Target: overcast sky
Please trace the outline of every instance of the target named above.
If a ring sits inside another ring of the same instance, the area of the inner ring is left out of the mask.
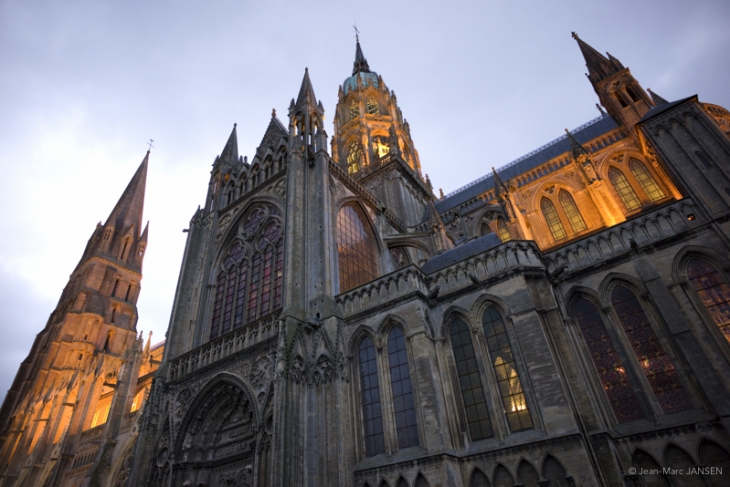
[[[429,174],[435,188],[449,192],[542,145],[599,115],[580,51],[570,34],[573,30],[596,49],[617,56],[642,84],[670,101],[695,94],[702,100],[730,108],[730,4],[727,0],[589,1],[334,1],[328,2],[224,1],[0,1],[0,205],[0,399],[6,392],[36,333],[43,328],[98,221],[105,220],[154,139],[147,184],[145,219],[151,222],[140,300],[138,330],[154,331],[153,343],[163,339],[168,322],[189,220],[206,193],[210,167],[237,121],[240,153],[252,158],[275,107],[284,125],[290,99],[297,95],[305,67],[325,108],[328,134],[340,84],[351,74],[355,48],[352,24],[356,20],[364,53],[371,67],[397,95],[399,105],[408,121],[424,172]]]

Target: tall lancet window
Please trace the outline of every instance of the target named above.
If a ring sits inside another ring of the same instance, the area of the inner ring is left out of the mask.
[[[359,351],[360,386],[362,399],[363,431],[366,456],[372,456],[385,452],[383,426],[379,387],[376,352],[372,341],[369,337],[365,337],[360,344]]]
[[[516,431],[531,428],[533,426],[517,369],[512,349],[502,316],[496,309],[490,307],[485,310],[482,321],[490,358],[494,369],[505,413],[511,430]]]
[[[575,233],[581,232],[587,228],[586,224],[572,196],[566,191],[561,189],[559,193],[559,200],[572,228]]]
[[[727,282],[716,268],[704,260],[696,258],[692,258],[689,262],[687,268],[688,277],[692,286],[710,315],[727,341],[730,342],[730,287]]]
[[[337,225],[337,239],[340,292],[344,292],[371,281],[377,277],[377,263],[375,253],[375,241],[367,224],[367,218],[356,204],[349,204],[342,207],[338,212]]]
[[[652,202],[658,201],[664,198],[665,194],[657,183],[655,179],[643,163],[637,160],[632,158],[629,163],[629,166],[632,173],[641,186],[644,191]]]
[[[602,386],[610,404],[619,423],[640,419],[644,417],[639,401],[626,369],[608,333],[597,308],[592,302],[582,297],[575,301],[572,308],[572,315],[581,331]]]
[[[405,448],[418,445],[419,443],[416,413],[410,376],[408,358],[405,338],[400,328],[396,327],[389,333],[388,344],[388,351],[392,392],[398,442],[398,448]]]
[[[357,142],[352,142],[348,148],[347,161],[348,173],[353,174],[357,173],[361,169],[360,165],[361,165],[362,154],[361,145]]]
[[[567,234],[554,205],[548,198],[542,198],[541,203],[541,208],[544,216],[554,240],[557,241],[561,240],[567,237]]]
[[[258,205],[248,211],[237,229],[232,243],[228,246],[221,263],[221,268],[217,278],[213,304],[210,333],[210,340],[282,308],[283,260],[283,230],[280,213],[276,208],[266,205]]]
[[[494,436],[479,372],[470,331],[465,322],[457,318],[452,324],[450,333],[454,358],[462,400],[470,435],[472,442]]]
[[[611,293],[611,303],[615,311],[642,370],[663,412],[668,414],[686,410],[692,408],[690,398],[684,388],[669,356],[660,341],[644,310],[633,292],[624,286],[616,286]]]
[[[624,205],[628,211],[632,211],[641,207],[640,201],[625,175],[619,170],[613,167],[611,167],[608,172],[609,178]]]

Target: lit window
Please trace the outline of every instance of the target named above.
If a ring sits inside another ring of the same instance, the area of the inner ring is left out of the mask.
[[[363,428],[366,456],[372,456],[385,452],[382,416],[380,401],[379,387],[375,348],[370,337],[365,337],[362,341],[359,348],[359,359]]]
[[[111,402],[109,401],[100,405],[94,415],[92,421],[91,428],[107,423],[108,415],[110,410]]]
[[[497,379],[498,386],[502,400],[505,413],[511,430],[516,431],[533,427],[513,355],[502,316],[495,308],[486,308],[482,321],[489,352]]]
[[[377,102],[373,97],[369,97],[367,100],[367,110],[368,114],[372,114],[375,115],[379,114],[379,106]]]
[[[503,243],[511,240],[511,238],[505,222],[502,217],[498,217],[497,222],[497,227],[498,235]]]
[[[690,282],[695,291],[727,341],[730,342],[730,287],[715,267],[703,260],[694,258],[689,261],[687,272]]]
[[[372,143],[373,147],[373,152],[377,158],[381,158],[388,154],[390,150],[388,138],[383,136],[375,136]]]
[[[471,439],[475,441],[494,436],[479,373],[470,331],[466,324],[461,319],[456,319],[452,324],[450,333],[454,358],[459,381],[461,396]]]
[[[135,395],[133,401],[130,412],[134,412],[138,410],[141,406],[144,399],[145,391],[145,389],[142,389]]]
[[[388,342],[388,351],[392,392],[393,407],[395,415],[396,428],[399,448],[403,448],[419,445],[417,422],[408,362],[405,337],[400,329],[396,327],[390,332]]]
[[[636,393],[631,383],[625,367],[620,358],[609,336],[596,306],[590,301],[584,298],[578,298],[572,308],[572,314],[581,331],[604,390],[618,422],[625,422],[643,418],[642,410]]]
[[[686,410],[691,408],[691,402],[670,359],[660,341],[646,314],[634,293],[624,286],[616,286],[611,294],[611,303],[615,311],[643,372],[663,412],[668,414]]]
[[[355,174],[360,170],[360,166],[362,155],[360,144],[356,142],[352,142],[349,147],[347,156],[348,170],[348,174]]]
[[[371,233],[364,223],[366,219],[359,207],[352,205],[345,205],[338,211],[337,226],[337,241],[340,287],[340,292],[344,292],[371,281],[377,277],[377,268],[375,256],[374,239]]]
[[[559,195],[559,201],[565,213],[574,232],[580,232],[586,229],[587,227],[584,220],[581,215],[573,198],[566,190],[560,190]]]
[[[644,191],[652,202],[658,201],[664,198],[665,194],[659,186],[654,178],[643,163],[637,160],[632,158],[629,164],[631,172],[639,183]]]
[[[611,167],[608,172],[610,180],[627,210],[632,211],[641,207],[641,204],[634,190],[623,173],[619,170],[613,167]]]
[[[351,119],[355,118],[359,116],[359,104],[356,100],[352,100],[350,103],[349,110],[350,117]]]
[[[561,240],[567,237],[567,234],[552,202],[548,198],[543,198],[541,202],[541,208],[554,240],[557,241]]]

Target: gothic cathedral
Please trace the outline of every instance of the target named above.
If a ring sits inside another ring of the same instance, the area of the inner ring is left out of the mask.
[[[147,156],[106,223],[97,227],[57,306],[21,368],[0,412],[0,485],[148,487],[409,487],[726,486],[730,473],[730,111],[692,96],[671,102],[643,88],[617,58],[601,54],[574,34],[602,109],[597,118],[448,195],[435,195],[393,91],[369,66],[358,40],[353,71],[339,89],[331,142],[307,71],[283,123],[274,113],[252,160],[238,155],[236,126],[213,165],[204,205],[193,214],[165,346],[145,346],[136,329],[136,303],[147,236],[141,218]]]

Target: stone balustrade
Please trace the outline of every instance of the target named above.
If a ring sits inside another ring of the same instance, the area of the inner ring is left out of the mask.
[[[179,380],[195,371],[243,350],[251,347],[276,335],[277,331],[276,322],[280,314],[276,312],[254,322],[247,324],[201,346],[176,358],[171,360],[168,379],[172,381]]]
[[[683,231],[702,224],[691,199],[686,198],[627,221],[546,254],[544,258],[549,270],[554,273],[562,267],[561,274],[569,274],[583,270],[630,253],[635,248],[640,248],[675,236]]]

